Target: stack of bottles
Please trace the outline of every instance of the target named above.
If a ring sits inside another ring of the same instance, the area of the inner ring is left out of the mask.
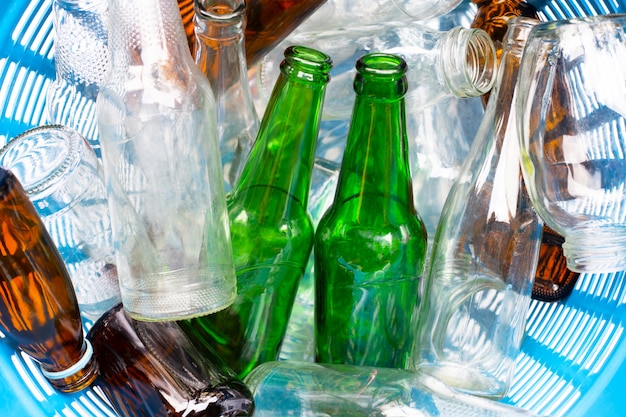
[[[375,1],[377,13],[359,10],[354,0],[297,1],[233,0],[115,0],[84,3],[54,0],[57,78],[47,96],[52,130],[73,130],[94,152],[92,167],[103,177],[116,267],[115,296],[85,334],[75,290],[80,276],[71,277],[54,241],[20,181],[9,169],[0,168],[0,291],[0,326],[8,341],[38,362],[45,377],[59,390],[68,393],[95,386],[119,415],[199,415],[216,416],[287,415],[386,415],[416,409],[423,415],[532,415],[486,399],[502,399],[511,384],[531,296],[549,301],[567,296],[578,275],[566,268],[558,235],[545,227],[532,208],[522,179],[516,138],[514,98],[518,67],[527,33],[539,22],[533,6],[517,0],[454,1]],[[459,121],[459,113],[442,111],[451,102],[479,104],[481,122],[458,143],[417,140],[423,131]],[[327,138],[320,134],[325,123],[343,126],[341,153],[331,158],[317,150]],[[65,47],[76,27],[92,36],[100,55]],[[472,14],[471,26],[433,27],[433,20],[452,13]],[[105,73],[86,79],[74,64],[95,65]],[[18,151],[35,161],[25,146],[3,156],[3,165]],[[358,11],[368,18],[346,20]]]

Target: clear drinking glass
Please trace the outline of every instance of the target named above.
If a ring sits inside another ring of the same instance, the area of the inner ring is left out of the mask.
[[[527,187],[535,208],[546,224],[564,237],[563,250],[570,270],[581,272],[606,272],[626,269],[626,106],[626,72],[623,67],[626,60],[626,15],[604,15],[600,16],[543,23],[535,27],[530,35],[521,64],[519,80],[518,111],[522,166]]]
[[[28,130],[10,141],[0,152],[0,165],[12,171],[20,181],[51,236],[69,272],[81,312],[90,319],[94,320],[120,301],[120,294],[106,190],[100,161],[83,136],[73,129],[59,125],[47,125]]]

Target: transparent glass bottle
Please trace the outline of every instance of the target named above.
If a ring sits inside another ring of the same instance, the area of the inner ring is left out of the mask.
[[[195,64],[188,48],[176,0],[110,0],[110,19],[117,23],[111,26],[110,37],[112,70],[98,97],[98,119],[110,211],[122,301],[132,318],[146,320],[174,320],[199,316],[225,308],[233,302],[237,290],[217,134],[215,102],[209,82]],[[120,194],[113,188],[120,185]]]
[[[262,120],[258,136],[239,180],[228,198],[228,208],[237,276],[237,296],[232,306],[220,312],[184,322],[183,327],[191,338],[213,346],[217,354],[242,377],[260,363],[277,359],[291,313],[297,289],[306,267],[313,244],[314,228],[308,209],[308,199],[322,104],[331,64],[330,58],[322,52],[305,47],[293,46],[284,51],[284,63],[269,105]]]
[[[195,416],[218,417],[252,416],[254,412],[254,400],[249,390],[223,362],[206,346],[193,344],[175,322],[153,322],[137,321],[128,316],[119,303],[99,319],[90,330],[87,336],[92,343],[95,357],[101,365],[99,375],[94,384],[103,393],[120,416],[126,417],[145,416]]]
[[[279,48],[295,44],[308,46],[329,53],[335,63],[327,91],[327,98],[323,113],[325,119],[349,119],[354,105],[354,97],[352,83],[356,72],[353,64],[362,56],[371,52],[393,53],[404,58],[410,68],[407,74],[409,89],[405,98],[407,111],[407,121],[422,110],[448,97],[471,97],[480,96],[491,89],[495,77],[496,61],[495,46],[484,30],[458,27],[443,32],[414,22],[386,22],[376,25],[364,25],[326,31],[298,32],[280,44]],[[276,76],[280,58],[278,51],[274,50],[265,56],[258,66],[256,80],[261,98],[267,100]]]
[[[315,326],[316,360],[320,362],[405,368],[408,364],[417,330],[414,323],[416,317],[427,242],[426,230],[414,207],[409,165],[403,98],[407,91],[406,62],[396,55],[375,53],[363,56],[356,62],[357,72],[354,83],[356,99],[334,200],[319,222],[315,236]]]
[[[401,416],[412,417],[537,417],[534,413],[502,403],[456,392],[440,381],[427,374],[392,368],[282,361],[265,363],[253,370],[244,381],[255,396],[255,417],[289,416],[294,417],[326,416],[357,417]]]
[[[54,62],[56,75],[55,80],[48,86],[46,102],[49,120],[53,124],[60,124],[74,129],[84,136],[100,158],[100,148],[96,114],[96,101],[98,92],[105,80],[110,66],[108,46],[108,0],[54,0],[52,4],[52,12],[54,32]]]
[[[212,86],[216,102],[219,144],[226,191],[230,191],[238,179],[258,132],[259,120],[253,101],[247,74],[244,43],[245,15],[245,0],[196,0],[195,5],[195,32],[196,42],[195,62],[207,77]]]
[[[98,365],[93,355],[92,345],[84,338],[79,308],[70,278],[62,259],[36,211],[17,178],[8,170],[0,167],[0,224],[2,232],[0,236],[0,327],[7,340],[15,347],[26,353],[38,363],[45,378],[58,390],[64,392],[76,392],[89,386],[98,375]]]
[[[527,36],[538,21],[519,17],[511,20],[496,83],[479,130],[457,180],[451,190],[443,210],[435,238],[428,278],[426,282],[419,321],[420,337],[416,347],[416,368],[434,375],[458,390],[477,395],[498,398],[505,395],[512,380],[515,362],[523,337],[533,278],[539,251],[542,222],[533,209],[521,175],[514,101],[520,59]]]

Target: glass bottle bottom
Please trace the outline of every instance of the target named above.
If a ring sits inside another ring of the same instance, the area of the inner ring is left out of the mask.
[[[212,267],[163,272],[143,275],[138,281],[134,288],[125,287],[121,288],[123,304],[129,316],[137,320],[146,321],[170,321],[188,319],[214,313],[232,305],[236,295],[236,279],[233,271],[226,266],[212,266]]]

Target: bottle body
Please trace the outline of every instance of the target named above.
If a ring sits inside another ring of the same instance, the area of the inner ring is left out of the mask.
[[[386,54],[368,54],[357,61],[358,70],[354,85],[357,96],[334,201],[322,218],[316,231],[314,253],[315,259],[316,359],[321,362],[404,368],[407,364],[415,338],[414,322],[427,242],[426,230],[414,207],[409,170],[403,96],[406,92],[406,63],[400,57]]]
[[[2,225],[0,240],[0,290],[1,294],[0,313],[2,331],[10,342],[38,362],[44,375],[56,389],[65,392],[73,392],[88,387],[97,375],[98,366],[92,355],[91,345],[85,341],[77,302],[70,278],[59,254],[50,236],[41,222],[40,218],[16,177],[2,167],[0,171],[0,217]]]
[[[252,416],[254,411],[254,401],[248,389],[223,362],[203,346],[193,345],[175,322],[164,322],[156,323],[134,320],[126,314],[121,305],[117,305],[100,318],[89,331],[88,336],[94,348],[95,356],[102,365],[95,385],[101,389],[120,416],[206,416],[217,417]]]
[[[108,1],[100,0],[77,1],[73,0],[55,0],[52,7],[53,13],[53,24],[55,32],[54,45],[54,60],[56,75],[55,79],[48,88],[46,103],[50,122],[67,126],[76,130],[87,140],[96,153],[100,158],[100,147],[96,113],[96,100],[98,92],[105,80],[111,65],[108,50]]]
[[[189,333],[214,345],[217,354],[242,377],[259,363],[277,359],[298,286],[308,261],[313,242],[313,225],[307,207],[314,153],[319,128],[320,110],[331,64],[329,57],[318,51],[301,47],[291,47],[284,51],[285,57],[272,99],[262,121],[258,136],[237,185],[228,196],[228,210],[237,278],[237,296],[232,306],[220,312],[190,321],[185,326]]]
[[[526,38],[536,21],[532,19],[516,18],[511,24],[498,77],[482,122],[467,159],[445,203],[435,239],[419,322],[420,333],[415,366],[432,373],[454,388],[473,394],[498,398],[504,396],[511,382],[524,331],[534,273],[538,260],[542,222],[534,211],[521,176],[514,101],[519,62]]]
[[[245,16],[245,2],[241,0],[204,0],[195,2],[195,36],[196,40],[195,62],[209,80],[215,96],[217,114],[218,138],[226,192],[230,191],[238,179],[258,132],[259,120],[253,102],[247,75],[244,42]]]
[[[227,220],[225,194],[218,146],[214,98],[209,83],[195,65],[188,49],[175,0],[161,0],[156,3],[145,0],[122,1],[112,0],[109,15],[118,23],[110,33],[112,56],[112,71],[98,98],[98,117],[114,238],[117,243],[116,251],[122,300],[127,311],[135,318],[147,320],[174,320],[207,314],[229,305],[235,297],[236,283]],[[117,182],[121,192],[113,192]]]

